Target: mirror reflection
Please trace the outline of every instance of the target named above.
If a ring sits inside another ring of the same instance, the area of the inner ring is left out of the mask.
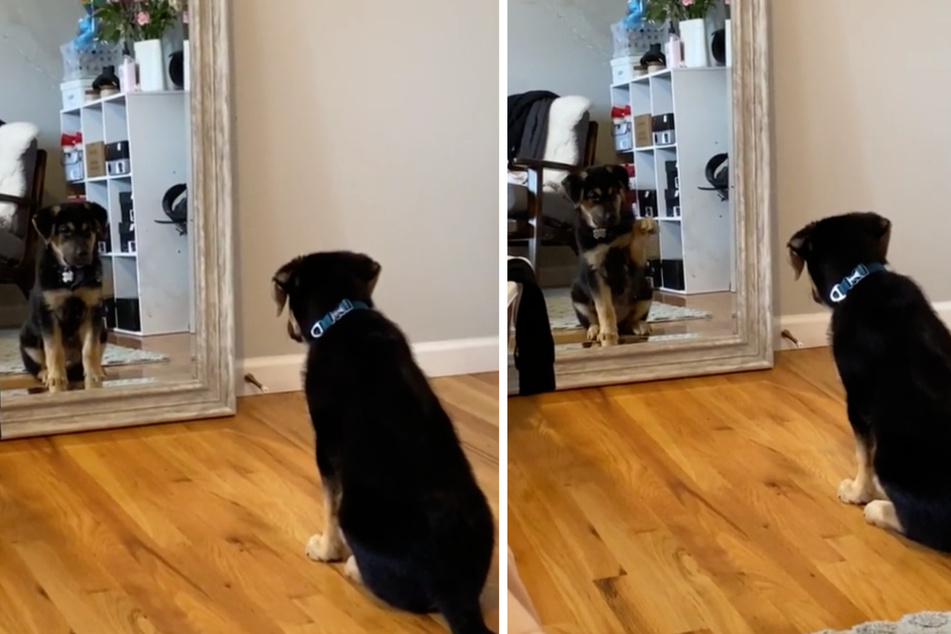
[[[735,226],[729,156],[732,148],[732,102],[729,4],[714,0],[687,2],[660,0],[621,2],[603,0],[553,8],[550,3],[509,2],[508,193],[508,255],[526,258],[544,295],[550,328],[558,351],[637,343],[696,339],[735,332]]]
[[[190,179],[189,66],[186,0],[52,2],[43,0],[13,6],[22,27],[12,31],[11,49],[21,53],[3,60],[4,84],[19,87],[0,94],[0,385],[3,400],[31,394],[136,384],[193,376],[195,319],[192,219],[188,202]]]

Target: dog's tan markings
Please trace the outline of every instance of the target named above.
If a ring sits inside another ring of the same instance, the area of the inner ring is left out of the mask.
[[[879,497],[876,490],[875,479],[871,463],[872,459],[871,450],[862,438],[856,436],[856,444],[855,451],[857,463],[857,473],[854,479],[846,479],[841,482],[838,489],[838,496],[841,501],[851,504],[865,504]]]
[[[66,289],[52,289],[43,291],[42,296],[45,304],[52,312],[57,313],[61,311],[66,302],[72,298],[77,298],[81,300],[87,309],[93,308],[99,304],[102,298],[102,288],[82,287],[74,290]]]
[[[617,318],[613,302],[611,290],[605,279],[599,279],[597,293],[594,299],[595,309],[597,313],[599,326],[599,331],[597,337],[602,346],[608,346],[618,344]]]
[[[89,316],[84,319],[79,332],[82,344],[81,353],[81,361],[84,373],[84,383],[87,390],[101,387],[105,376],[102,366],[103,349],[98,330],[94,326],[90,312]]]
[[[658,225],[657,221],[651,218],[642,218],[635,221],[629,249],[631,261],[643,268],[648,265],[648,249],[650,236],[656,234],[658,230]]]
[[[344,567],[344,575],[356,583],[361,584],[363,583],[362,576],[357,565],[355,557],[352,554],[347,560]]]
[[[305,551],[306,555],[311,559],[322,562],[339,561],[346,555],[348,550],[339,527],[338,515],[342,496],[342,492],[339,486],[332,483],[323,482],[324,498],[324,534],[313,534],[308,541]]]
[[[46,375],[44,383],[50,392],[60,392],[67,388],[66,363],[66,355],[63,345],[62,334],[58,322],[53,320],[52,332],[44,334],[43,339],[46,371]]]
[[[887,500],[875,500],[868,503],[864,509],[864,516],[866,521],[872,525],[901,534],[903,534],[904,530],[898,517],[893,503]]]
[[[628,320],[631,324],[630,329],[634,335],[646,336],[651,334],[652,330],[650,324],[646,322],[652,304],[652,300],[641,300],[636,302],[633,310]]]
[[[628,247],[632,239],[632,234],[626,233],[618,237],[610,243],[606,244],[599,244],[582,254],[587,264],[594,270],[600,270],[603,266],[607,254],[611,249]]]

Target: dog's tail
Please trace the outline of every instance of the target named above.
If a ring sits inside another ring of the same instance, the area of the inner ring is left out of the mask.
[[[436,597],[434,603],[446,620],[452,634],[496,634],[486,626],[477,595],[465,598],[444,596]]]

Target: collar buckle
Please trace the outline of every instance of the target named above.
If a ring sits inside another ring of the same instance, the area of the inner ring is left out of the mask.
[[[350,312],[356,309],[369,309],[368,305],[361,301],[353,302],[345,298],[333,309],[314,323],[310,330],[310,334],[313,339],[318,339],[323,336],[330,327],[339,321]]]

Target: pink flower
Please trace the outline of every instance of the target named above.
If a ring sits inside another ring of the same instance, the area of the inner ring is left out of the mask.
[[[187,10],[186,10],[181,13],[183,25],[184,24],[188,24],[189,22],[189,15]]]
[[[684,7],[685,6],[690,6],[694,4],[695,0],[681,0]]]
[[[150,17],[148,12],[142,11],[137,14],[136,18],[136,22],[137,22],[139,26],[143,26],[147,25],[150,21]]]

